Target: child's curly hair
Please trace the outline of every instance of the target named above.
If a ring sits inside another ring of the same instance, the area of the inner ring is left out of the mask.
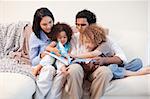
[[[106,34],[103,28],[99,26],[96,24],[92,24],[86,28],[85,29],[81,34],[80,32],[81,36],[80,34],[80,40],[81,44],[85,44],[86,43],[85,40],[87,41],[87,40],[91,42],[96,46],[99,46],[102,42],[106,42],[107,38],[106,39]]]
[[[60,22],[56,23],[52,28],[51,31],[50,36],[49,36],[52,41],[57,41],[57,36],[58,38],[59,33],[63,31],[66,32],[67,38],[68,38],[67,43],[69,43],[71,39],[73,32],[71,28],[68,24],[64,23],[58,23]]]

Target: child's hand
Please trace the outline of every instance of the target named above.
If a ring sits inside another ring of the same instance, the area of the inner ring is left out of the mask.
[[[56,46],[56,42],[54,41],[52,41],[45,49],[46,51],[51,52],[52,52],[54,47]]]
[[[77,58],[77,56],[69,53],[68,55],[72,58]]]
[[[69,73],[68,70],[69,69],[64,66],[62,66],[60,70],[61,70],[61,71],[65,78]]]
[[[57,43],[54,41],[53,41],[47,46],[55,47]]]
[[[43,51],[40,55],[41,60],[45,55],[48,55],[44,52]]]
[[[55,46],[52,51],[53,52],[58,56],[60,56],[62,55],[58,52],[60,52]]]

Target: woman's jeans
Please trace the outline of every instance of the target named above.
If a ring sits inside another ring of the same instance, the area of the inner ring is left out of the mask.
[[[113,78],[115,79],[124,78],[125,76],[125,72],[126,70],[133,71],[137,71],[142,68],[143,64],[141,60],[142,59],[137,58],[135,59],[134,59],[128,63],[123,65],[124,66],[120,66],[116,64],[112,64],[108,65],[108,66],[111,70],[113,74]]]

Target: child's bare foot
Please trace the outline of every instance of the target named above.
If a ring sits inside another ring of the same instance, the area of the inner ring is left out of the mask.
[[[39,74],[42,67],[42,65],[38,64],[40,65],[35,66],[32,70],[32,74],[36,76]]]
[[[32,74],[35,76],[37,76],[38,72],[36,68],[33,68],[32,70]]]

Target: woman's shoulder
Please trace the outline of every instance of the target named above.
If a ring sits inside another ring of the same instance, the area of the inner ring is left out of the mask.
[[[38,38],[37,37],[33,31],[30,36],[29,42],[29,46],[31,47],[35,47],[40,45],[39,44],[41,43],[41,40]]]
[[[32,32],[30,36],[30,41],[33,42],[39,42],[40,41],[39,37],[38,39],[34,32]]]

